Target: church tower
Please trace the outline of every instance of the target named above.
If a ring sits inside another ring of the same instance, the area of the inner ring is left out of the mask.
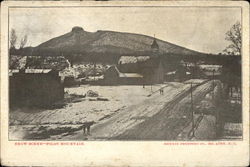
[[[151,50],[155,56],[156,54],[157,56],[157,54],[159,51],[159,46],[157,42],[156,41],[155,36],[153,42],[151,45]]]

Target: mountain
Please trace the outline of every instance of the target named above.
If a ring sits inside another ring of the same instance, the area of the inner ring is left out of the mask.
[[[83,28],[79,27],[73,27],[71,32],[65,34],[58,37],[52,39],[39,45],[39,46],[35,47],[35,50],[42,52],[46,51],[66,53],[93,53],[106,55],[107,54],[117,55],[117,56],[136,53],[137,52],[145,52],[150,51],[154,38],[149,36],[138,34],[120,32],[108,31],[87,32]],[[162,53],[167,53],[181,55],[198,55],[203,54],[168,42],[158,39],[155,40],[159,46],[159,51]]]

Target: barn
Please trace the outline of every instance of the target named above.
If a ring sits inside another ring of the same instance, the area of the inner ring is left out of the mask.
[[[104,78],[103,83],[106,85],[134,85],[143,84],[143,76],[141,74],[137,73],[124,73],[120,72],[118,68],[115,66],[110,66],[106,71],[104,75]]]
[[[57,71],[50,69],[27,69],[19,70],[9,70],[9,99],[11,107],[19,106],[38,107],[47,107],[58,101],[63,100],[64,96],[64,88],[60,78]]]
[[[164,68],[162,62],[162,58],[159,53],[159,47],[155,39],[153,40],[151,47],[151,52],[146,53],[148,54],[137,56],[139,55],[125,55],[121,56],[117,64],[117,67],[120,72],[128,74],[125,76],[137,76],[134,78],[138,78],[140,77],[143,79],[134,79],[135,82],[139,82],[136,84],[154,84],[163,83],[164,81]],[[126,78],[122,82],[126,83]]]

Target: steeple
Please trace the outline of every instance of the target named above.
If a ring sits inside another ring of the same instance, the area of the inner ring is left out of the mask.
[[[158,57],[159,53],[159,46],[156,40],[155,36],[154,34],[154,39],[151,45],[152,56],[154,57]]]
[[[158,51],[159,50],[159,46],[156,41],[155,36],[154,34],[154,39],[152,45],[151,43],[151,47],[152,51]]]

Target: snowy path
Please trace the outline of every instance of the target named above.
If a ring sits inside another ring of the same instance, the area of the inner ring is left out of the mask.
[[[113,140],[157,140],[174,139],[183,128],[189,124],[190,120],[190,114],[189,110],[190,102],[190,84],[186,84],[180,87],[173,89],[164,89],[164,95],[156,94],[139,104],[131,106],[127,108],[123,109],[124,110],[111,118],[97,124],[91,127],[91,136],[84,136],[80,130],[76,135],[63,138],[63,140],[67,139],[82,140],[86,139],[91,140],[104,140],[108,139]],[[212,81],[209,81],[197,87],[193,92],[194,102],[198,102],[209,92],[213,90]]]

